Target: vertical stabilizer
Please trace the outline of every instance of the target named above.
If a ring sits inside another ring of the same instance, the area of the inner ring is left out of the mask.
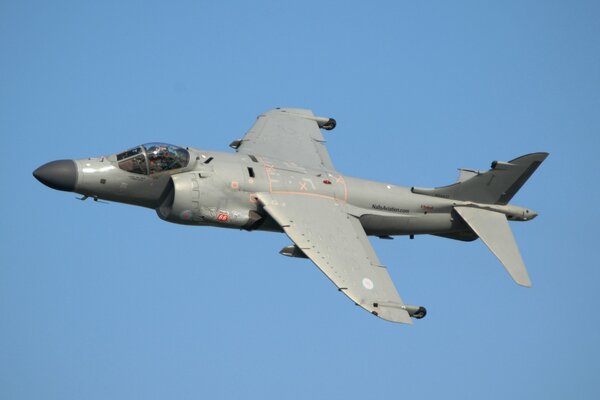
[[[531,282],[521,256],[517,245],[505,215],[501,213],[477,208],[462,206],[453,207],[456,211],[494,254],[498,258],[515,282],[520,285],[527,287],[531,287]]]
[[[414,193],[450,199],[475,202],[480,203],[506,205],[531,176],[547,157],[549,153],[539,152],[522,156],[507,162],[493,161],[490,170],[482,172],[478,171],[461,169],[458,182],[447,186],[435,188],[423,188],[413,187],[412,192]]]

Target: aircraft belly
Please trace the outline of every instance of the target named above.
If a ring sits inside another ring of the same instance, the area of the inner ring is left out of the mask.
[[[420,234],[428,234],[443,233],[459,231],[465,228],[461,221],[452,220],[450,214],[443,213],[439,214],[435,214],[408,216],[387,216],[372,214],[365,214],[360,217],[360,222],[368,235],[385,236]]]

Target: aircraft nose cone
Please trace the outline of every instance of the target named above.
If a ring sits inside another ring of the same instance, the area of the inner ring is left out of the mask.
[[[33,172],[33,176],[42,183],[51,188],[63,191],[73,191],[77,182],[77,166],[73,160],[57,160],[45,164],[38,168]]]

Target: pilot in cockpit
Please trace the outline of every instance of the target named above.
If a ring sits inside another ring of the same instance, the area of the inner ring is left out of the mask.
[[[188,164],[190,156],[188,151],[180,147],[162,143],[149,143],[121,153],[117,155],[118,164],[120,169],[133,173],[140,174],[153,174],[175,169],[184,168]]]

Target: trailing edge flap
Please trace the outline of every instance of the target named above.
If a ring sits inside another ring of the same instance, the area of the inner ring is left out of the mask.
[[[458,214],[462,217],[472,230],[477,234],[490,250],[500,261],[516,283],[526,287],[531,287],[531,282],[522,259],[517,245],[505,215],[497,212],[470,207],[458,206],[454,208]]]
[[[290,194],[258,193],[257,196],[267,212],[274,218],[301,251],[335,284],[338,289],[358,305],[383,319],[390,321],[411,324],[411,318],[386,269],[380,262],[371,245],[358,219],[347,214],[345,206],[332,200],[315,196],[303,196]]]

